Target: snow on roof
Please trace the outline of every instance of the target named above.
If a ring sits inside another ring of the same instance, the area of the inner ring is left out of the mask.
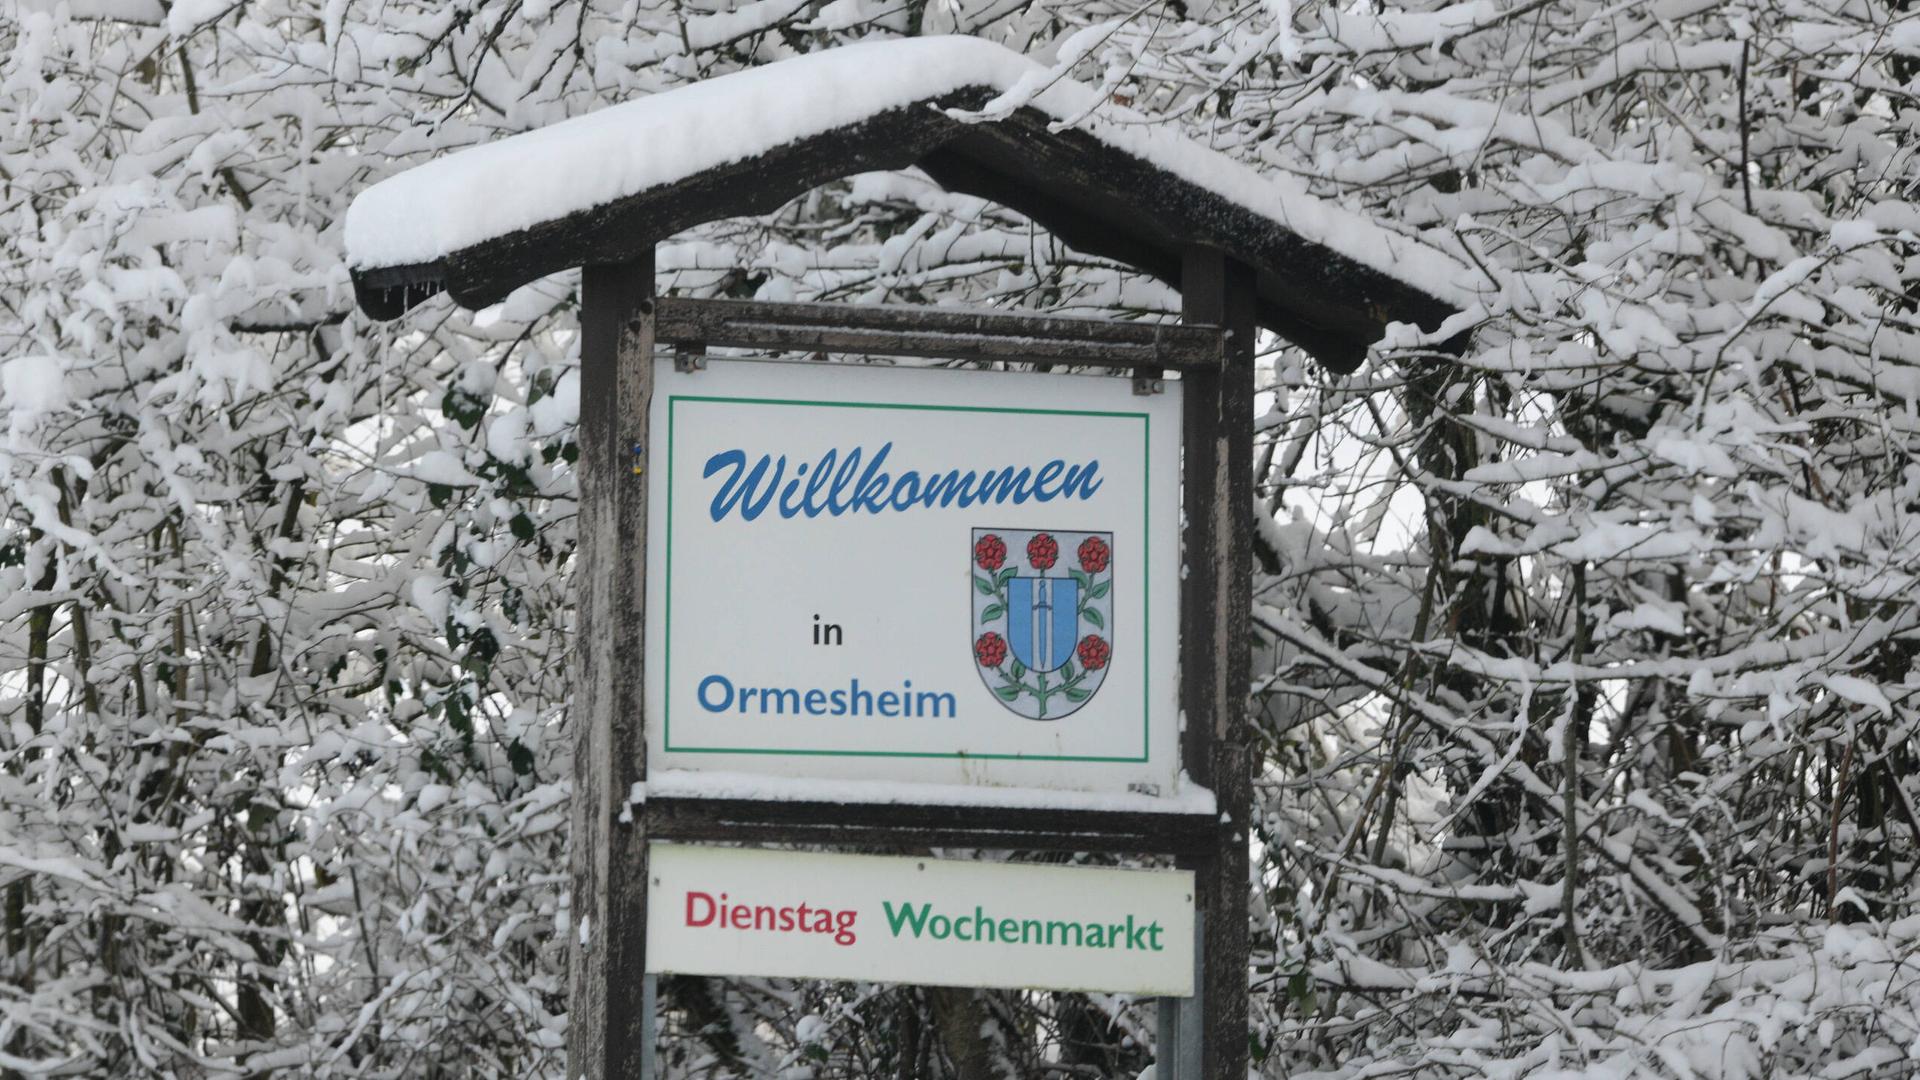
[[[1052,74],[1018,53],[977,37],[948,36],[861,42],[696,83],[439,158],[377,184],[356,198],[346,215],[346,256],[355,271],[430,264],[481,244],[671,184],[897,110],[973,88],[1001,94],[988,114],[1029,106],[1055,120],[1077,120],[1098,105],[1094,90]],[[1292,177],[1266,175],[1176,133],[1170,125],[1121,121],[1141,119],[1110,108],[1076,126],[1100,143],[1180,178],[1299,236],[1457,309],[1470,306],[1475,272],[1442,252],[1308,194]]]

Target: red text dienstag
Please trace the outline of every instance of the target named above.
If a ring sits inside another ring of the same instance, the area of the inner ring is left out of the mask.
[[[808,933],[831,934],[836,944],[846,946],[854,944],[857,912],[851,909],[833,909],[805,904],[781,906],[729,902],[729,895],[723,891],[717,898],[707,892],[690,890],[686,895],[685,925],[691,928],[714,926],[726,929],[787,933]]]

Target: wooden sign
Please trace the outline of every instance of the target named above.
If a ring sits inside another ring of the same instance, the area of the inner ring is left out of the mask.
[[[1198,973],[1193,997],[1162,1001],[1155,1073],[1164,1080],[1244,1076],[1248,1063],[1249,833],[1257,741],[1247,722],[1251,620],[1256,335],[1263,324],[1340,374],[1354,370],[1394,320],[1436,330],[1472,296],[1447,277],[1466,268],[1162,128],[1101,121],[1095,91],[1057,78],[989,123],[960,122],[1042,69],[978,38],[913,39],[800,56],[440,159],[357,199],[347,227],[355,292],[364,310],[388,319],[442,291],[477,309],[542,276],[581,266],[578,595],[570,733],[574,745],[568,1073],[589,1080],[652,1075],[645,971],[649,840],[1082,852],[1174,857],[1194,871]],[[655,294],[654,245],[704,222],[767,211],[852,172],[914,166],[935,183],[1023,214],[1061,243],[1179,289],[1184,325],[945,307],[716,300]],[[835,366],[801,388],[698,367],[709,348],[1016,365],[1023,374],[936,375]],[[989,804],[901,796],[958,784],[1011,784],[1049,798]],[[509,214],[443,213],[422,225],[419,206],[464,207],[528,170]],[[714,128],[715,105],[745,96],[774,104],[747,133]],[[558,172],[544,165],[556,145],[581,159],[628,166]],[[1106,371],[1099,390],[1036,371]],[[1177,563],[1170,529],[1175,442],[1180,504]],[[1208,805],[1164,797],[1175,775]],[[661,768],[706,784],[648,784]],[[1139,437],[1121,420],[1072,413],[1139,413]]]
[[[1244,1057],[1250,747],[1245,731],[1251,486],[1252,274],[1214,253],[1192,250],[1183,263],[1189,327],[994,314],[653,297],[650,263],[588,269],[583,278],[582,539],[576,807],[572,1066],[595,1078],[651,1073],[651,971],[759,973],[1161,993],[1157,1058],[1167,1076],[1229,1075]],[[792,853],[696,847],[711,842],[1108,853],[1173,858],[1181,868],[1180,916],[1104,908],[1080,921],[1081,945],[1045,938],[1054,886],[1017,864],[971,863],[953,873],[1015,876],[968,908],[909,898],[900,869],[848,872],[867,892],[825,901],[890,948],[852,965],[817,939],[769,949],[759,938],[807,899],[772,895],[773,877],[833,879]],[[707,347],[1021,361],[1109,370],[1104,377],[703,359]],[[988,931],[995,962],[964,970],[932,960]],[[1027,963],[1047,950],[1092,949],[1082,962]],[[1104,967],[1118,926],[1125,956],[1146,966]],[[768,895],[740,906],[733,882]],[[993,784],[994,800],[951,798]],[[703,858],[700,881],[681,872]]]

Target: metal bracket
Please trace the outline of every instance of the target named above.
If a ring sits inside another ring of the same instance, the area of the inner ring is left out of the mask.
[[[1165,393],[1165,380],[1161,373],[1153,373],[1139,373],[1134,376],[1132,382],[1134,396],[1150,396]]]
[[[704,350],[694,349],[683,349],[675,351],[674,366],[677,373],[691,373],[707,369],[708,359]]]
[[[1204,1021],[1204,989],[1205,961],[1204,908],[1196,905],[1194,931],[1194,995],[1188,998],[1157,998],[1156,1022],[1157,1032],[1154,1074],[1157,1080],[1202,1080]]]
[[[658,1006],[657,975],[650,973],[643,975],[642,1002],[642,1026],[639,1071],[640,1080],[654,1080],[658,1075],[657,1052]]]

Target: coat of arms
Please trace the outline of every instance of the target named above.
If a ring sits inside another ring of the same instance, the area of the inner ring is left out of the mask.
[[[1057,720],[1072,714],[1087,702],[1102,684],[1111,663],[1113,533],[974,529],[970,571],[973,597],[972,641],[976,667],[990,691],[1013,713],[1034,720]]]

